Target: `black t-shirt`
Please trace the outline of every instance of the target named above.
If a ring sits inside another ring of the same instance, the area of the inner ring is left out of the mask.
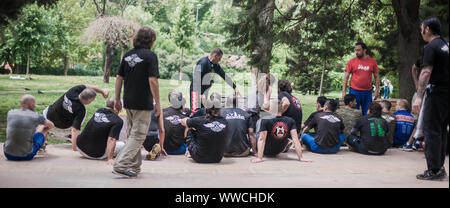
[[[433,68],[429,83],[448,90],[449,86],[449,53],[448,40],[444,40],[443,38],[435,38],[425,47],[424,52],[423,59],[422,68],[426,66],[432,66]]]
[[[221,117],[213,117],[210,121],[206,121],[205,116],[192,118],[187,120],[187,126],[193,129],[192,134],[193,138],[188,148],[193,159],[198,162],[205,163],[215,163],[220,162],[223,156],[227,134],[228,123],[225,118]]]
[[[226,142],[225,147],[225,153],[241,153],[245,151],[249,147],[249,143],[247,135],[248,135],[248,129],[249,115],[241,109],[237,108],[225,108],[221,110],[221,116],[227,120],[228,124],[228,129]]]
[[[312,120],[313,120],[316,115],[316,114],[321,113],[324,111],[322,110],[318,110],[320,111],[316,111],[310,114],[310,115],[305,122],[304,121],[305,126],[311,126],[311,124],[310,124]]]
[[[179,110],[175,109],[172,107],[168,107],[163,110],[163,113],[165,133],[164,147],[166,151],[172,152],[177,150],[179,147],[185,143],[185,136],[184,138],[185,127],[181,124],[180,120],[185,118],[188,117],[188,113],[185,112],[187,111],[180,112]]]
[[[108,136],[118,140],[123,125],[123,121],[120,117],[110,110],[105,108],[101,108],[96,111],[83,130],[77,139],[77,147],[81,149],[81,151],[92,157],[102,157],[105,153],[107,144]]]
[[[283,97],[287,97],[290,103],[288,109],[281,115],[289,117],[295,120],[295,123],[298,128],[297,127],[297,132],[299,132],[301,127],[302,119],[302,108],[299,100],[294,96],[288,93],[283,91],[278,94],[278,98],[280,101]]]
[[[124,94],[123,98],[124,104],[124,108],[128,109],[141,110],[151,110],[154,108],[153,103],[153,96],[149,84],[149,77],[154,77],[159,78],[158,60],[157,55],[148,49],[133,49],[125,54],[119,69],[118,74],[123,77],[124,81]]]
[[[316,134],[315,135],[315,143],[321,147],[325,149],[333,148],[340,143],[339,134],[343,131],[345,127],[342,119],[339,115],[333,112],[323,112],[321,113],[317,113],[311,121],[308,126],[315,129]]]
[[[85,85],[79,85],[70,89],[55,102],[54,104],[50,105],[47,114],[47,119],[53,122],[57,128],[64,129],[71,127],[79,130],[84,119],[86,114],[86,110],[84,105],[80,101],[78,97],[79,95],[86,87]]]
[[[354,128],[360,132],[361,138],[361,142],[366,150],[371,151],[374,153],[378,153],[385,152],[389,145],[389,141],[388,136],[389,129],[388,124],[385,119],[381,118],[370,117],[372,115],[367,115],[360,118],[356,121]]]
[[[202,92],[200,94],[200,95],[204,93],[206,90],[210,88],[213,82],[213,80],[209,83],[208,84],[206,80],[204,84],[203,82],[204,76],[209,73],[213,72],[217,74],[224,79],[227,83],[229,85],[235,90],[236,86],[232,81],[230,77],[226,78],[227,77],[224,71],[219,64],[214,64],[210,61],[208,57],[207,56],[202,58],[197,62],[196,67],[194,70],[193,77],[192,81],[190,85],[190,91]],[[200,89],[196,89],[197,85],[194,85],[194,83],[199,83],[198,87],[200,87]]]
[[[288,138],[292,138],[290,132],[293,129],[297,129],[295,121],[292,118],[284,116],[276,116],[275,118],[269,119],[261,119],[261,127],[260,132],[267,131],[267,136],[265,145],[264,150],[264,155],[269,155],[273,156],[278,154],[282,152],[288,142]]]

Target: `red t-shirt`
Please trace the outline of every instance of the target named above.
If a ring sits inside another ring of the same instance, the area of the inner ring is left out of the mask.
[[[356,90],[364,91],[371,90],[372,88],[372,74],[375,73],[379,72],[376,61],[372,58],[367,56],[367,58],[365,59],[360,59],[356,57],[350,60],[347,64],[345,71],[352,74],[350,83],[350,87]]]

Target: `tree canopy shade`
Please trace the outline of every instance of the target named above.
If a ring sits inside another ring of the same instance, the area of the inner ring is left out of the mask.
[[[49,5],[54,4],[59,0],[3,0],[1,1],[0,2],[0,27],[1,25],[5,25],[8,23],[8,19],[16,19],[19,14],[20,14],[21,10],[21,8],[28,4],[37,3],[39,6],[44,5]]]

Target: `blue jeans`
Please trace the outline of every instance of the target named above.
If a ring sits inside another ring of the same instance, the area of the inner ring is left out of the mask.
[[[45,136],[40,132],[35,132],[33,138],[33,149],[31,153],[25,156],[16,156],[10,155],[5,152],[4,153],[5,156],[8,160],[17,161],[32,160],[39,150],[42,145],[44,144]]]
[[[167,152],[168,155],[178,155],[185,154],[187,148],[187,144],[186,143],[182,145],[178,148],[178,149],[172,152]]]
[[[301,138],[303,143],[309,147],[312,152],[324,154],[334,154],[338,152],[342,144],[344,143],[345,139],[345,135],[342,133],[339,134],[340,141],[338,145],[332,148],[326,149],[324,149],[317,144],[315,142],[315,135],[309,134],[303,134]]]
[[[349,93],[355,95],[357,104],[356,103],[355,109],[360,109],[360,105],[361,107],[363,116],[364,115],[366,115],[370,104],[371,104],[372,100],[372,90],[365,91],[361,91],[350,88]]]

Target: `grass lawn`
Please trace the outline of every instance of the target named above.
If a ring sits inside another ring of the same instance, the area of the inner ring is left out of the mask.
[[[110,92],[110,97],[114,97],[114,88],[115,78],[111,76],[110,83],[103,83],[103,77],[71,76],[32,75],[33,80],[11,80],[8,75],[0,75],[0,142],[4,142],[6,135],[6,114],[11,109],[20,108],[19,100],[22,95],[26,93],[33,95],[36,99],[36,112],[42,112],[47,106],[52,104],[67,90],[74,86],[82,84],[88,84],[97,86]],[[189,81],[181,81],[167,80],[159,79],[160,93],[160,97],[162,108],[169,107],[168,97],[168,93],[175,88],[182,92],[187,102],[185,107],[189,107]],[[315,111],[315,102],[317,96],[309,95],[302,95],[294,91],[294,95],[299,99],[302,104],[303,110],[303,120],[305,120],[311,113]],[[84,127],[93,114],[97,109],[105,106],[105,100],[100,94],[91,104],[86,106],[87,114],[83,126]],[[229,95],[233,93],[232,88],[227,85],[222,81],[218,81],[213,86],[209,93],[216,92]],[[238,84],[240,93],[246,95],[249,89]],[[340,92],[335,92],[325,95],[328,97],[340,97]],[[49,140],[49,143],[57,143],[57,140]],[[43,94],[39,94],[37,90],[43,91]],[[25,88],[30,89],[25,91]]]

